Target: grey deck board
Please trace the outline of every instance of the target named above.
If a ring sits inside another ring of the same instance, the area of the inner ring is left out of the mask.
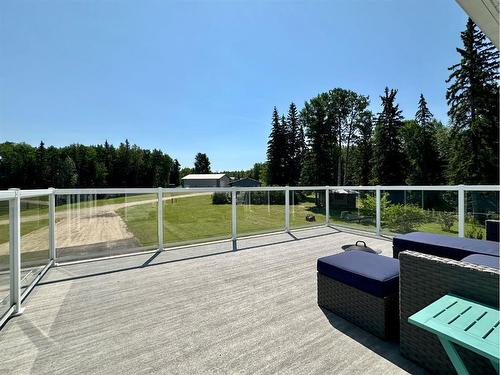
[[[316,304],[316,259],[340,251],[341,245],[365,238],[369,246],[381,249],[385,255],[391,255],[391,242],[325,228],[293,232],[293,236],[282,234],[239,240],[239,251],[230,252],[231,243],[221,243],[122,258],[69,265],[52,268],[27,299],[25,313],[8,321],[0,333],[0,374],[143,374],[154,373],[177,374],[269,374],[273,373],[294,374],[315,373],[347,374],[381,374],[422,373],[421,369],[399,355],[397,344],[382,341],[332,314],[324,312]]]

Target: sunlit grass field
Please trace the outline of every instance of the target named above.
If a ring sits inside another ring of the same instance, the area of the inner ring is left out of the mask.
[[[164,242],[167,246],[193,242],[221,239],[231,237],[231,204],[212,204],[212,197],[208,195],[173,200],[165,202],[163,210],[164,220]],[[237,235],[241,236],[283,230],[285,223],[285,206],[278,204],[264,205],[255,204],[251,205],[237,204]],[[120,209],[116,212],[126,221],[128,228],[144,246],[156,243],[157,239],[157,210],[155,204],[149,204]],[[307,197],[305,202],[290,206],[290,225],[292,229],[325,224],[325,209],[315,205],[313,195]],[[358,223],[341,219],[341,210],[330,209],[330,223],[361,230],[375,232],[374,222]],[[418,227],[418,230],[453,236],[457,236],[457,227],[456,222],[449,232],[443,231],[439,223],[433,222],[427,222]],[[310,222],[305,220],[308,214],[314,215],[315,221]],[[384,234],[394,234],[384,227]]]

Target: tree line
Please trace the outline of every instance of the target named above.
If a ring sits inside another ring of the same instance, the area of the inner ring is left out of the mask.
[[[77,187],[81,188],[96,187],[149,187],[179,185],[180,173],[180,166],[179,162],[160,150],[147,150],[131,144],[127,140],[116,147],[110,145],[106,140],[105,144],[88,146],[77,144],[58,148],[53,146],[46,147],[42,141],[38,147],[22,143],[5,142],[0,144],[0,189],[5,189],[13,187],[26,188],[45,188],[49,187],[68,188]]]
[[[449,68],[450,72],[446,97],[449,108],[449,126],[445,126],[434,118],[422,93],[413,119],[404,119],[397,103],[397,90],[386,88],[380,98],[380,110],[376,115],[369,110],[370,97],[338,87],[306,101],[299,113],[294,103],[290,104],[287,116],[280,115],[275,106],[273,111],[267,153],[267,172],[266,181],[268,185],[397,185],[477,184],[499,184],[498,106],[499,96],[498,86],[499,52],[469,18],[465,31],[460,34],[464,46],[457,49],[461,61]]]

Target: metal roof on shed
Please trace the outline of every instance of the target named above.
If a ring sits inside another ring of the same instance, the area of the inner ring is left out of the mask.
[[[199,179],[208,180],[218,180],[227,175],[224,174],[190,174],[182,178],[182,180],[188,179],[191,180]]]

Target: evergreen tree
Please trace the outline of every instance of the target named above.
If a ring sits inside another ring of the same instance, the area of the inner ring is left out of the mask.
[[[498,86],[499,70],[499,52],[494,46],[477,27],[470,18],[467,23],[465,31],[461,33],[463,48],[457,48],[461,61],[448,69],[452,72],[446,83],[450,83],[446,96],[449,107],[448,115],[451,121],[451,142],[448,173],[451,183],[499,184],[498,172],[499,162],[498,156],[499,150],[498,136],[499,112],[499,90]]]
[[[294,103],[290,103],[286,120],[287,155],[286,160],[286,179],[288,185],[297,185],[299,181],[300,175],[301,159],[299,142],[300,132],[299,115],[297,111],[297,108]]]
[[[410,165],[408,177],[408,183],[414,185],[429,185],[438,184],[443,182],[442,163],[438,148],[436,122],[427,106],[427,102],[421,93],[419,101],[418,109],[415,116],[415,123],[408,123],[411,128],[413,125],[413,130],[409,130],[409,133],[405,140],[406,156]]]
[[[382,102],[382,111],[378,116],[375,129],[374,138],[373,158],[372,161],[375,183],[383,185],[400,185],[404,183],[406,175],[405,172],[405,165],[400,132],[403,118],[398,104],[394,104],[397,91],[386,87],[384,95],[380,97]]]
[[[315,155],[309,148],[305,154],[305,155],[301,172],[300,185],[305,186],[313,186],[318,185],[317,180],[318,182],[318,177],[316,173],[317,171],[317,164],[315,164]]]
[[[176,158],[173,162],[172,167],[170,171],[169,182],[175,186],[179,186],[180,184],[180,164]]]
[[[286,175],[287,184],[293,186],[299,183],[305,148],[305,142],[303,129],[300,123],[299,116],[296,105],[292,102],[289,107],[286,123],[287,152],[286,163]]]
[[[355,164],[354,169],[355,173],[353,177],[353,184],[365,186],[368,185],[371,179],[371,171],[372,169],[370,163],[373,151],[372,148],[373,122],[372,118],[373,116],[371,112],[365,111],[360,120],[358,126],[358,136],[356,139],[354,156]]]
[[[100,159],[104,164],[106,168],[108,174],[107,179],[107,186],[116,186],[117,177],[114,168],[114,162],[116,158],[116,150],[114,146],[109,144],[107,140],[106,140],[102,151],[102,155]]]
[[[286,185],[287,181],[286,174],[287,148],[288,149],[287,143],[286,128],[284,117],[280,118],[276,107],[274,107],[272,118],[272,127],[268,142],[267,154],[268,176],[267,185]]]
[[[194,169],[194,173],[201,174],[207,174],[211,173],[210,164],[210,162],[208,156],[204,153],[197,153],[195,157]]]
[[[44,188],[48,186],[50,181],[50,174],[51,174],[47,158],[47,154],[45,146],[43,141],[41,141],[39,146],[36,151],[35,170],[33,171],[34,177],[34,186],[40,188]]]
[[[427,106],[427,103],[423,95],[424,94],[420,94],[419,102],[417,111],[415,117],[415,119],[418,125],[422,128],[428,128],[430,125],[433,118],[433,116]]]

